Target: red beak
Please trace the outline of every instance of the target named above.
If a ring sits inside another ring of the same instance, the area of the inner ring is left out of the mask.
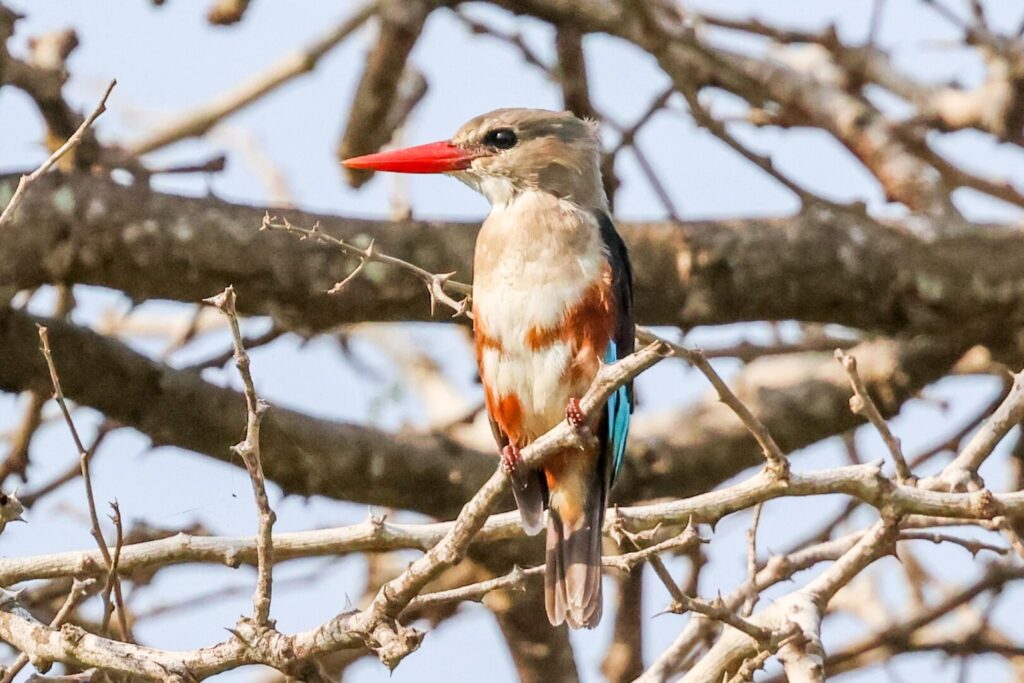
[[[461,148],[448,141],[442,141],[433,143],[346,159],[341,163],[348,168],[407,173],[444,173],[466,169],[478,155]]]

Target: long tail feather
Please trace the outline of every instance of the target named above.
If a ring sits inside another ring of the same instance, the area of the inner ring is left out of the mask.
[[[549,620],[555,626],[565,621],[571,628],[592,628],[599,623],[602,613],[601,568],[601,532],[604,514],[603,495],[591,495],[584,512],[573,525],[564,524],[556,509],[550,509],[546,540],[546,562],[545,583],[546,609]]]

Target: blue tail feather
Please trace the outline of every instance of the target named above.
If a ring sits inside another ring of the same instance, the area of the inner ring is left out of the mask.
[[[607,402],[608,420],[608,442],[610,446],[612,458],[612,482],[620,469],[624,458],[632,409],[629,392],[626,386],[622,386],[614,392]],[[610,364],[619,360],[616,342],[610,341],[605,353],[604,362]]]

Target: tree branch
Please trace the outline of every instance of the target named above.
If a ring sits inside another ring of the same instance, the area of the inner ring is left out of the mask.
[[[151,133],[125,146],[129,155],[137,157],[162,148],[179,141],[204,134],[223,119],[253,103],[289,81],[315,69],[320,59],[366,22],[375,11],[375,2],[369,2],[360,7],[344,21],[305,48],[287,55],[266,70],[198,108],[181,114]]]
[[[287,637],[271,629],[253,629],[244,618],[232,632],[232,638],[218,645],[189,652],[169,652],[111,641],[76,629],[53,630],[21,616],[16,610],[0,611],[0,637],[28,654],[32,661],[59,661],[78,665],[103,667],[109,670],[164,680],[183,681],[190,677],[201,678],[247,663],[264,663],[297,676],[310,676],[315,664],[310,658],[319,654],[364,645],[374,650],[383,663],[392,668],[418,646],[423,635],[398,623],[396,619],[428,582],[463,556],[508,485],[506,473],[500,467],[466,505],[438,543],[394,579],[384,584],[368,607],[354,613],[341,613],[317,628]],[[656,342],[614,364],[603,366],[580,404],[585,413],[595,411],[620,386],[666,356],[665,346]],[[523,465],[536,467],[549,455],[563,448],[579,446],[580,432],[566,420],[522,450]]]
[[[269,410],[260,431],[266,475],[291,494],[319,494],[352,501],[413,510],[450,519],[493,470],[494,458],[437,434],[390,434],[377,429],[322,420],[276,406]],[[150,436],[156,445],[175,445],[239,465],[229,454],[246,411],[244,396],[205,382],[197,373],[173,369],[142,356],[121,343],[61,321],[47,320],[63,385],[70,398]],[[744,425],[723,405],[711,399],[690,409],[659,418],[638,419],[629,455],[614,493],[616,501],[631,501],[703,491],[759,462],[759,450]],[[806,357],[802,368],[790,358],[781,372],[770,357],[750,363],[733,383],[733,390],[785,450],[792,450],[855,426],[858,419],[847,411],[848,380],[834,359]],[[857,348],[865,383],[890,402],[880,407],[889,415],[925,384],[939,377],[960,355],[961,344],[919,340],[903,345],[878,341]],[[0,308],[0,348],[8,362],[0,364],[0,390],[47,390],[50,379],[44,362],[32,349],[38,319],[17,311]]]
[[[106,102],[112,90],[116,84],[116,80],[111,80],[98,105],[67,140],[44,161],[36,170],[29,174],[21,176],[13,195],[0,215],[0,228],[12,221],[15,212],[29,187],[41,176],[49,171],[63,156],[78,145],[87,131],[98,117],[106,111]]]
[[[253,597],[253,619],[257,627],[268,627],[272,592],[273,546],[272,531],[276,516],[270,505],[266,490],[262,461],[260,441],[260,427],[268,405],[258,398],[250,370],[250,360],[244,344],[238,321],[235,290],[229,285],[223,292],[204,301],[220,310],[228,319],[233,341],[235,363],[243,381],[247,415],[245,437],[242,441],[232,447],[232,451],[241,457],[249,474],[258,511],[257,562],[258,573],[256,587]]]
[[[1024,320],[1024,239],[1019,232],[975,225],[969,238],[952,236],[930,240],[854,212],[809,211],[789,218],[675,223],[623,223],[621,227],[635,265],[636,315],[641,324],[693,326],[759,320],[795,320],[840,324],[881,333],[942,334],[969,322],[978,327],[980,342],[1017,348],[1007,330]],[[351,322],[431,319],[430,311],[417,279],[407,276],[372,277],[382,266],[369,264],[359,288],[327,297],[321,294],[343,279],[361,259],[288,236],[257,232],[267,209],[156,193],[141,185],[125,187],[99,177],[50,175],[40,179],[5,232],[5,248],[0,254],[0,284],[22,290],[52,283],[94,284],[123,291],[136,301],[161,298],[192,303],[232,283],[238,292],[242,314],[270,315],[281,328],[302,332],[320,331]],[[394,223],[288,211],[284,216],[294,225],[320,225],[324,233],[358,245],[372,239],[377,249],[433,273],[451,273],[469,280],[476,223]],[[969,289],[960,286],[966,277],[977,283]],[[1,189],[17,178],[0,179]]]

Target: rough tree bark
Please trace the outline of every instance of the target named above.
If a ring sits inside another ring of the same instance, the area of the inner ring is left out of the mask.
[[[811,209],[791,217],[672,223],[623,223],[621,227],[635,264],[638,323],[692,326],[758,320],[796,320],[833,323],[890,334],[941,333],[969,321],[988,333],[981,343],[1014,344],[1010,330],[1024,322],[1024,233],[1001,226],[976,226],[972,233],[928,239],[853,211]],[[323,293],[355,267],[355,260],[309,240],[300,242],[293,235],[257,231],[268,208],[162,194],[141,185],[128,187],[87,175],[49,176],[42,180],[22,205],[0,252],[0,285],[20,289],[55,283],[92,284],[121,290],[137,302],[155,298],[196,302],[230,282],[237,288],[242,312],[272,316],[284,328],[309,333],[352,322],[431,319],[426,293],[415,277],[369,263],[358,286],[329,297]],[[469,282],[476,223],[415,222],[404,224],[289,211],[283,213],[296,225],[320,225],[324,231],[364,244],[373,239],[380,250],[412,262],[432,272],[453,272]],[[12,191],[17,176],[0,179],[0,196]]]

